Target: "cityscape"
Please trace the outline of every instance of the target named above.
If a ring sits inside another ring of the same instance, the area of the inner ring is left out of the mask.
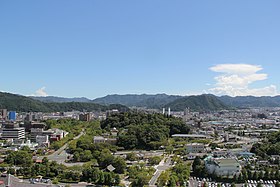
[[[280,43],[280,1],[242,0],[227,1],[215,0],[207,1],[183,0],[143,0],[139,1],[123,0],[78,0],[42,1],[31,0],[25,1],[0,1],[0,65],[1,73],[0,96],[0,187],[280,187],[280,83],[279,79]]]
[[[180,103],[186,106],[184,110],[174,110],[170,107],[165,108],[127,107],[120,107],[119,100],[115,100],[115,108],[103,110],[81,111],[76,110],[56,112],[24,111],[11,111],[6,108],[0,109],[1,129],[1,161],[0,168],[2,172],[0,179],[1,185],[12,186],[152,186],[279,186],[279,139],[280,107],[246,107],[241,108],[231,107],[220,110],[215,100],[210,103],[218,108],[209,110],[204,109],[199,110],[190,108],[192,103]],[[9,96],[26,98],[40,103],[51,104],[40,100],[48,100],[48,97],[34,99],[7,93],[1,93],[6,96],[1,106],[10,103]],[[188,96],[193,100],[196,96],[203,102],[202,96],[208,101],[217,97],[212,95]],[[127,98],[127,95],[114,96]],[[79,104],[86,104],[77,102],[69,102]]]

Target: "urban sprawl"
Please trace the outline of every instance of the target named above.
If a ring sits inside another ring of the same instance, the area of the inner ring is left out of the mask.
[[[280,113],[280,108],[255,108],[228,110],[212,112],[194,112],[187,108],[180,112],[174,112],[169,108],[158,110],[151,110],[140,108],[133,108],[126,112],[120,112],[116,109],[102,112],[82,112],[78,111],[50,113],[34,112],[24,113],[0,108],[0,144],[1,148],[0,161],[0,186],[103,186],[168,186],[215,187],[219,186],[278,187],[280,178],[279,167],[280,159],[278,143],[280,139],[279,127]]]

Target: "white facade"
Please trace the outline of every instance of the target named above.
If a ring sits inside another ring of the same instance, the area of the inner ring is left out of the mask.
[[[25,128],[21,127],[17,128],[4,128],[2,131],[2,139],[25,139]]]
[[[105,138],[101,136],[94,136],[94,143],[105,143]]]

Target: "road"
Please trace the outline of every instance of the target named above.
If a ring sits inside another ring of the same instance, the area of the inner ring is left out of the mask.
[[[44,159],[42,158],[46,157],[50,160],[52,161],[56,161],[57,163],[67,165],[65,166],[81,165],[84,163],[66,163],[67,158],[69,155],[70,154],[66,153],[66,149],[68,146],[68,145],[71,141],[68,143],[67,143],[64,145],[59,149],[50,155],[44,156],[39,157],[39,159]],[[72,141],[77,139],[81,137],[81,136],[85,134],[84,128],[78,136],[74,137]]]
[[[159,165],[156,166],[156,170],[153,176],[149,182],[149,187],[156,187],[156,183],[158,179],[162,172],[163,172],[171,167],[171,155],[167,156],[169,157],[164,157],[159,164]]]

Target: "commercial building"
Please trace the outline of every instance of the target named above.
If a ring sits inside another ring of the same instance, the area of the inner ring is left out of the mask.
[[[8,118],[9,116],[9,120],[14,121],[16,121],[16,112],[14,111],[10,111],[9,114]]]
[[[44,128],[31,128],[30,138],[32,142],[36,142],[37,135],[38,136],[48,136],[48,139],[52,141],[58,141],[64,138],[64,137],[69,133],[60,129],[50,129],[45,131],[45,130],[42,129]]]
[[[36,142],[36,137],[39,136],[43,136],[43,128],[31,128],[30,137],[30,138],[32,142]]]
[[[2,131],[2,139],[25,139],[25,129],[22,127],[14,127],[12,128],[3,128]]]

